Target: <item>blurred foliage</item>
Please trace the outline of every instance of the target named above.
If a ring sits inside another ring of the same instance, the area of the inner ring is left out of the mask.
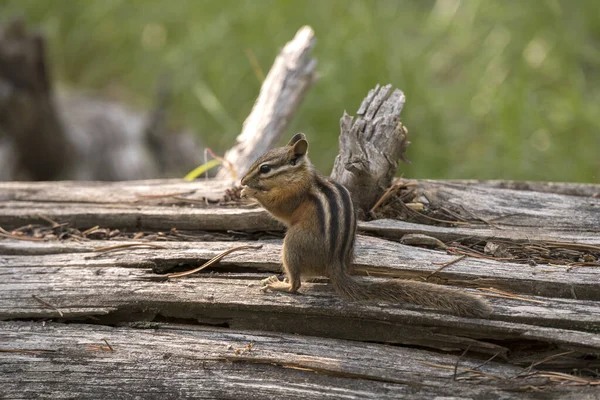
[[[400,166],[405,176],[419,178],[523,179],[600,182],[600,7],[597,0],[500,1],[464,0],[394,1],[307,0],[289,1],[248,0],[87,0],[0,0],[0,16],[22,15],[49,35],[54,74],[66,85],[89,88],[147,107],[152,104],[158,78],[164,71],[170,75],[174,95],[172,111],[175,123],[198,130],[208,145],[223,152],[231,146],[260,89],[260,78],[250,62],[254,56],[265,75],[278,51],[303,24],[311,25],[316,33],[320,80],[309,92],[286,137],[297,131],[305,131],[311,141],[312,157],[321,171],[328,172],[336,155],[339,120],[344,109],[353,114],[368,91],[378,83],[391,83],[405,91],[407,99],[402,121],[408,127],[413,144],[407,153],[413,164]]]

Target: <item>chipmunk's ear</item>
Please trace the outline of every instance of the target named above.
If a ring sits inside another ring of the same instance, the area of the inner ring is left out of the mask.
[[[302,157],[307,154],[308,148],[308,143],[303,134],[299,134],[303,137],[299,139],[293,144],[292,150],[295,157],[298,158]]]
[[[297,134],[293,136],[290,140],[287,145],[288,146],[290,147],[295,145],[298,141],[302,140],[306,141],[306,137],[305,134],[301,133],[297,133]]]

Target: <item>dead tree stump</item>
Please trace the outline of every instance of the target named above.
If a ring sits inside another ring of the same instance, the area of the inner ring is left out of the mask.
[[[356,119],[345,112],[340,122],[341,132],[339,142],[340,151],[335,161],[331,176],[336,181],[346,186],[352,194],[356,207],[364,213],[370,209],[390,185],[398,166],[398,159],[408,162],[404,155],[407,148],[410,143],[407,139],[407,131],[400,121],[400,114],[405,102],[405,94],[399,89],[392,90],[391,84],[381,87],[377,85],[367,96],[363,101],[358,111]]]

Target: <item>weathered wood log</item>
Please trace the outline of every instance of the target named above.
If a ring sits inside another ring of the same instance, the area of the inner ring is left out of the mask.
[[[238,245],[250,245],[255,242],[238,241],[234,242],[155,242],[166,249],[146,248],[121,252],[114,260],[109,255],[91,253],[95,248],[128,243],[119,241],[93,241],[88,243],[56,242],[40,243],[24,241],[0,240],[1,267],[11,268],[36,266],[53,268],[85,265],[91,267],[103,266],[110,262],[114,265],[125,268],[143,267],[165,272],[178,265],[192,265],[211,259],[221,252]],[[442,270],[430,277],[430,281],[465,287],[492,287],[527,295],[585,300],[600,300],[598,285],[600,281],[600,267],[581,267],[568,271],[567,267],[550,267],[543,265],[533,267],[514,263],[469,257]],[[440,266],[457,258],[440,252],[369,237],[358,236],[354,273],[371,276],[413,279],[425,279]],[[262,250],[231,255],[220,263],[225,266],[235,266],[262,271],[279,272],[280,266],[281,242],[276,240],[264,241]],[[582,315],[573,318],[587,320]],[[547,318],[555,318],[550,311]]]
[[[7,322],[0,324],[0,361],[0,383],[7,398],[37,396],[57,396],[82,398],[131,397],[178,399],[183,397],[206,398],[279,398],[302,399],[342,398],[351,399],[375,399],[394,398],[429,399],[439,395],[457,398],[515,399],[530,398],[527,394],[519,393],[521,386],[544,384],[545,379],[534,376],[519,376],[524,370],[492,361],[485,363],[464,357],[445,355],[422,350],[285,334],[163,324],[135,325],[140,328],[76,324]],[[575,391],[556,386],[552,391],[544,393],[544,399],[564,398]],[[578,396],[594,396],[595,388],[582,388],[576,391]],[[55,384],[60,375],[60,387]]]
[[[364,213],[370,209],[390,185],[398,166],[398,159],[406,161],[404,153],[410,143],[407,139],[407,131],[400,122],[400,114],[405,102],[405,97],[403,92],[397,89],[392,91],[392,85],[381,86],[377,85],[363,101],[357,113],[356,119],[345,112],[340,121],[341,132],[339,142],[340,151],[335,161],[331,176],[334,180],[345,185],[350,191],[356,206]]]
[[[426,201],[442,206],[451,206],[458,210],[465,209],[476,217],[489,221],[491,225],[497,224],[504,227],[523,227],[534,226],[543,229],[567,231],[572,230],[600,232],[600,199],[594,198],[578,197],[559,194],[507,189],[492,190],[485,186],[467,185],[456,183],[425,180],[419,182],[419,193]]]
[[[600,185],[588,183],[550,182],[526,181],[492,180],[453,180],[452,182],[469,185],[474,185],[482,187],[486,187],[508,189],[560,194],[589,197],[600,197]]]
[[[180,180],[151,180],[120,183],[78,182],[41,182],[31,183],[9,182],[0,183],[0,226],[10,229],[36,222],[44,222],[36,215],[41,214],[83,229],[97,225],[122,229],[146,229],[167,230],[173,227],[188,230],[268,230],[282,227],[259,208],[232,208],[205,204],[203,200],[217,201],[230,185],[230,181],[184,182]],[[419,189],[417,195],[438,206],[454,206],[486,220],[494,220],[489,224],[463,224],[455,228],[381,220],[360,223],[361,230],[399,239],[405,233],[427,233],[444,241],[473,236],[479,239],[492,238],[522,241],[538,239],[593,244],[600,244],[598,218],[600,199],[549,193],[494,188],[440,181],[418,181]]]
[[[0,322],[0,341],[9,338],[8,350],[40,348],[59,351],[42,354],[0,352],[2,363],[10,371],[17,362],[26,365],[9,378],[9,391],[44,390],[53,393],[58,370],[80,371],[61,380],[77,396],[93,374],[109,378],[88,386],[90,397],[104,395],[103,388],[136,378],[160,398],[166,397],[165,381],[188,391],[193,374],[223,374],[230,379],[212,379],[211,391],[205,391],[207,381],[195,379],[196,393],[217,397],[233,396],[240,387],[227,384],[232,380],[249,386],[249,376],[263,376],[274,396],[285,397],[290,385],[276,385],[272,382],[291,382],[306,399],[323,395],[322,387],[332,387],[351,398],[365,395],[357,389],[368,387],[375,398],[396,397],[412,386],[410,376],[429,383],[409,395],[430,396],[473,392],[484,396],[543,385],[545,397],[585,396],[588,389],[555,387],[557,379],[580,385],[599,385],[593,376],[556,375],[598,369],[600,350],[600,268],[593,261],[544,265],[531,265],[473,250],[478,242],[500,242],[536,248],[560,243],[559,250],[591,260],[600,255],[600,232],[593,228],[600,198],[495,188],[484,185],[431,181],[412,182],[414,197],[432,209],[445,208],[462,215],[472,215],[471,222],[457,221],[456,227],[426,225],[388,219],[360,223],[360,230],[379,237],[358,236],[355,272],[362,279],[402,278],[424,280],[487,296],[495,309],[489,319],[462,318],[407,304],[358,304],[340,299],[325,280],[303,284],[300,296],[260,291],[260,280],[280,270],[281,230],[276,240],[261,240],[262,249],[231,254],[209,270],[184,278],[166,281],[156,273],[190,269],[237,245],[257,244],[249,230],[282,229],[262,211],[222,197],[230,181],[184,182],[176,180],[109,183],[81,182],[0,183],[0,226],[11,229],[30,224],[12,233],[0,230],[0,320],[26,320],[30,322]],[[494,355],[499,367],[511,372],[510,376],[463,387],[459,382],[423,378],[412,360],[421,360],[423,349],[432,350],[440,371],[453,377],[454,360],[477,366]],[[227,350],[227,343],[214,353],[206,353],[223,336],[254,334],[262,349],[272,338],[295,334],[294,341],[281,342],[293,348],[279,357],[280,348],[270,348],[267,354],[244,354],[244,346],[239,346],[243,361],[210,358]],[[75,337],[105,338],[118,349],[111,353],[92,346],[82,351],[86,358],[70,347]],[[398,243],[407,232],[425,234],[442,240],[442,247],[435,250]],[[70,240],[56,240],[71,228],[86,229],[95,225],[112,229],[104,241],[73,231]],[[133,367],[160,361],[169,352],[177,368],[166,362],[159,378]],[[163,340],[158,322],[184,323],[180,335],[170,331]],[[531,372],[528,367],[541,361],[551,372],[537,373],[534,381],[521,378]],[[38,324],[49,319],[69,323],[44,330]],[[159,327],[156,341],[139,329],[145,326]],[[95,250],[134,243],[155,246]],[[464,258],[447,252],[474,247]],[[187,345],[199,355],[197,363],[190,363]],[[391,370],[387,368],[378,352],[389,354]],[[312,381],[303,372],[292,372],[289,368],[308,368]],[[126,370],[101,368],[116,362]],[[143,386],[130,384],[131,393],[138,393]],[[319,350],[328,344],[335,357]],[[393,385],[395,392],[386,391],[380,384]],[[129,325],[127,329],[104,327],[108,325]],[[352,339],[352,348],[338,341]],[[34,238],[33,232],[51,232]],[[407,362],[392,364],[399,356]],[[29,381],[27,388],[17,381]]]
[[[49,251],[55,254],[21,256],[3,256],[0,262],[0,279],[6,287],[0,294],[0,319],[47,318],[80,319],[87,316],[106,323],[143,320],[151,321],[161,317],[202,321],[209,324],[226,324],[231,327],[280,331],[360,340],[417,345],[446,351],[470,348],[474,352],[507,354],[509,349],[492,343],[501,338],[508,341],[532,340],[540,343],[600,355],[600,337],[593,333],[600,328],[600,306],[598,302],[597,276],[581,278],[588,283],[593,301],[560,299],[558,290],[548,291],[544,297],[528,295],[521,299],[490,298],[495,310],[488,321],[455,317],[409,305],[372,305],[347,302],[337,297],[329,286],[322,283],[305,283],[302,296],[260,292],[258,281],[269,275],[252,271],[278,271],[280,244],[263,242],[263,249],[229,256],[216,270],[238,271],[231,273],[209,273],[164,283],[156,281],[151,269],[165,271],[177,265],[194,265],[232,247],[232,243],[160,243],[165,249],[125,249],[116,252],[94,253],[90,249],[107,242],[92,242],[80,245],[54,243]],[[368,262],[375,266],[392,264],[396,251],[386,255],[381,247],[384,241],[369,238],[369,243],[359,246],[358,269]],[[20,246],[0,241],[3,247],[26,255],[28,250],[49,245],[28,242]],[[433,267],[423,267],[423,257],[429,261],[442,259],[431,252],[428,256],[422,253],[416,266],[432,272]],[[513,266],[512,271],[515,281],[519,280],[519,266]],[[461,284],[465,279],[444,279],[443,281]],[[482,271],[481,287],[489,287]],[[36,298],[37,296],[57,308],[50,308]],[[455,268],[473,271],[474,267],[460,267],[460,262]],[[461,271],[446,274],[457,277]],[[413,265],[401,269],[413,270]],[[399,276],[411,276],[400,271]]]
[[[314,33],[310,27],[306,26],[299,30],[293,40],[288,42],[276,59],[262,86],[251,113],[246,120],[241,133],[236,139],[236,143],[225,155],[225,159],[233,164],[238,179],[244,175],[255,160],[268,150],[275,146],[281,137],[302,101],[305,94],[315,80],[316,59],[311,58],[311,52],[315,42]],[[222,168],[216,175],[220,178],[231,178],[231,172],[226,168]]]

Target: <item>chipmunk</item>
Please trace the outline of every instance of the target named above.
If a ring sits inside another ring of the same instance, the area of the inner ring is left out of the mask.
[[[457,315],[483,317],[490,315],[491,309],[487,302],[479,297],[433,284],[415,281],[394,279],[380,282],[363,282],[351,276],[348,271],[353,261],[357,219],[350,193],[344,186],[318,174],[308,157],[308,143],[304,134],[299,133],[292,137],[286,146],[268,151],[253,164],[240,182],[243,186],[242,197],[254,198],[273,216],[285,224],[288,228],[284,241],[282,253],[283,268],[289,282],[280,282],[276,276],[266,280],[265,289],[296,293],[301,285],[301,278],[324,276],[329,278],[336,292],[346,299],[364,301],[404,302],[446,310]]]

